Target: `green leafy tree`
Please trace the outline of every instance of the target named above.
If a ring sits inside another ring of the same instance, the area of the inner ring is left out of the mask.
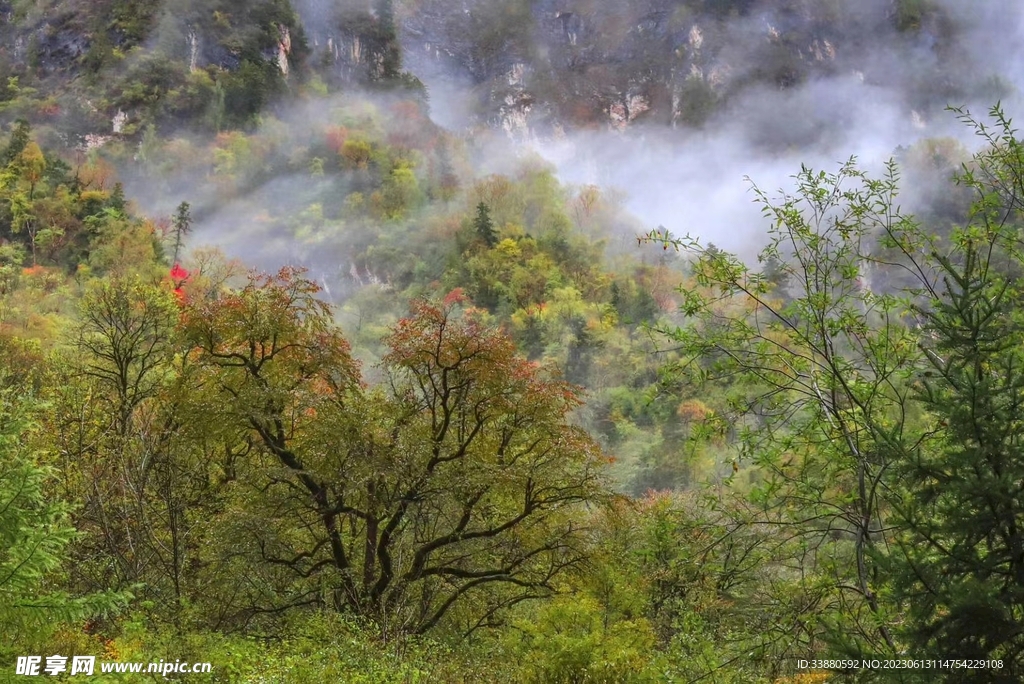
[[[374,194],[374,198],[380,200],[376,203],[379,207],[382,217],[389,219],[400,219],[414,211],[422,201],[423,195],[414,171],[407,163],[398,163],[385,180],[381,192]]]
[[[806,651],[823,645],[850,654],[899,654],[900,646],[893,624],[899,620],[893,604],[885,601],[889,587],[881,558],[892,543],[892,509],[885,493],[891,492],[893,470],[913,425],[909,381],[922,360],[915,334],[902,317],[913,301],[912,291],[899,296],[874,293],[863,282],[869,268],[890,269],[888,257],[877,249],[879,240],[917,254],[929,244],[916,222],[894,210],[899,176],[893,164],[882,178],[870,178],[849,161],[835,175],[804,168],[796,178],[797,191],[776,201],[755,188],[765,215],[771,222],[769,246],[759,256],[770,268],[759,273],[724,251],[654,233],[652,237],[669,246],[682,244],[692,250],[697,287],[683,291],[684,309],[693,322],[671,334],[682,346],[691,380],[701,384],[732,377],[731,411],[738,435],[738,463],[752,465],[758,474],[751,500],[760,508],[761,521],[780,529],[777,562],[797,554],[811,571],[791,589],[796,600],[788,629],[809,624],[797,615],[801,601],[818,605],[811,629],[798,628],[787,647]]]
[[[94,380],[100,390],[94,400],[109,402],[105,407],[118,435],[127,436],[131,430],[131,421],[141,404],[159,393],[173,349],[177,309],[172,294],[165,288],[146,284],[140,277],[112,278],[95,283],[87,292],[81,303],[82,318],[74,343],[83,363],[82,374]]]
[[[75,597],[63,591],[52,580],[67,560],[68,545],[78,536],[69,519],[69,506],[53,496],[56,482],[52,471],[40,463],[39,455],[31,448],[33,429],[30,400],[15,398],[13,389],[5,388],[0,393],[0,636],[0,654],[7,658],[17,655],[8,649],[28,646],[27,641],[45,639],[46,630],[63,623],[112,612],[123,606],[129,598],[129,594],[109,592]]]
[[[194,481],[183,471],[180,434],[183,430],[173,397],[168,396],[172,385],[178,308],[170,287],[150,285],[138,277],[110,277],[90,283],[80,303],[79,320],[65,348],[51,358],[47,432],[52,446],[61,456],[61,482],[68,497],[80,503],[73,520],[82,534],[70,550],[75,561],[71,582],[89,592],[105,587],[126,588],[142,583],[141,598],[158,601],[167,618],[176,619],[181,595],[188,521],[183,502],[211,479],[201,467]]]

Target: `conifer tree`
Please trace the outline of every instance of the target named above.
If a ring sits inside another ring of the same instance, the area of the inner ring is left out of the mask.
[[[380,75],[382,80],[389,81],[399,77],[401,69],[401,55],[393,4],[392,0],[379,0],[377,4],[378,26],[378,31],[381,53],[381,66]]]
[[[474,223],[474,227],[477,234],[489,247],[494,247],[498,241],[498,236],[491,218],[489,208],[486,203],[480,202],[477,207],[477,214]]]
[[[14,129],[8,142],[2,153],[0,153],[0,167],[6,166],[14,161],[26,147],[31,139],[30,135],[31,129],[30,124],[24,119],[19,119],[15,124]]]
[[[183,243],[184,237],[190,233],[192,220],[189,203],[183,201],[178,207],[173,221],[174,249],[172,263],[177,264],[179,260],[180,249]]]
[[[123,184],[120,182],[116,182],[108,200],[108,204],[111,209],[113,209],[121,214],[125,214],[127,210],[127,201],[124,193]]]
[[[955,653],[956,657],[1003,663],[949,681],[1022,681],[1024,677],[1024,439],[1024,312],[1019,303],[1023,295],[1019,274],[1024,257],[1019,251],[1019,229],[1015,217],[1024,197],[1024,150],[999,108],[991,110],[997,126],[987,130],[962,113],[961,118],[976,128],[989,145],[976,159],[977,172],[967,171],[960,181],[975,190],[978,198],[967,226],[950,236],[954,249],[949,256],[935,255],[941,290],[935,292],[931,305],[918,310],[925,323],[921,344],[930,366],[920,374],[919,397],[934,426],[915,449],[908,449],[899,475],[904,487],[897,506],[905,532],[899,539],[902,553],[896,556],[897,593],[909,611],[904,637],[919,657]]]

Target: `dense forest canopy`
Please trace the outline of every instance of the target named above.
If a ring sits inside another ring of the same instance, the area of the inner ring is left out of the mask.
[[[996,0],[966,10],[951,0],[874,0],[858,3],[769,0],[498,1],[372,0],[70,0],[0,0],[0,671],[28,675],[28,655],[95,656],[99,662],[211,662],[213,671],[180,677],[222,682],[1017,682],[1024,678],[1024,491],[1021,273],[1024,146],[1010,117],[1018,112],[1020,7]],[[137,674],[100,673],[103,681],[142,681]]]

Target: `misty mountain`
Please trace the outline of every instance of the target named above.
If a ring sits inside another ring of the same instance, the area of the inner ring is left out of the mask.
[[[1004,20],[1011,35],[1021,12],[1008,2],[985,3],[968,13],[951,2],[915,0],[873,0],[851,3],[786,0],[637,0],[617,4],[578,0],[348,1],[306,0],[190,0],[143,3],[127,0],[95,2],[0,2],[0,66],[20,88],[37,87],[54,101],[39,111],[4,112],[51,119],[68,134],[109,134],[114,116],[127,117],[118,130],[139,132],[144,122],[215,129],[248,121],[267,105],[287,100],[301,82],[335,90],[360,86],[424,88],[438,120],[451,126],[490,125],[517,137],[548,136],[579,129],[623,129],[629,126],[699,127],[721,115],[742,116],[763,92],[794,92],[821,80],[844,79],[899,92],[899,106],[922,117],[950,103],[993,101],[1011,93],[1011,80],[997,70],[974,38],[978,29]],[[783,146],[822,134],[811,125],[788,134],[768,124],[762,137]],[[14,95],[10,81],[0,85],[0,102]]]
[[[1014,101],[1020,91],[1022,10],[1007,0],[964,5],[948,0],[872,0],[855,3],[768,0],[735,2],[640,0],[626,3],[526,1],[222,0],[60,2],[43,0],[0,3],[0,123],[27,118],[43,144],[75,152],[110,143],[146,147],[146,141],[179,134],[205,136],[235,129],[256,130],[268,117],[287,122],[298,147],[309,145],[301,131],[318,127],[338,97],[386,96],[415,101],[428,116],[404,117],[405,134],[430,139],[437,124],[458,134],[469,131],[472,169],[481,174],[507,171],[508,159],[531,149],[553,165],[562,181],[622,189],[626,205],[649,226],[666,225],[677,233],[692,232],[729,249],[750,252],[757,214],[745,193],[747,175],[770,187],[781,186],[802,162],[825,168],[853,153],[873,164],[921,141],[951,136],[966,141],[964,130],[943,108],[953,104],[985,109],[998,99]],[[201,175],[191,172],[157,192],[148,184],[140,197],[148,211],[166,215],[183,196],[198,199],[209,193]],[[253,190],[271,179],[267,172],[251,168]],[[492,146],[496,138],[509,139],[515,146]]]

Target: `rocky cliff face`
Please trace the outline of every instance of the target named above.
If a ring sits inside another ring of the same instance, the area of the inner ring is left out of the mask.
[[[949,103],[963,85],[952,68],[937,66],[959,62],[953,28],[942,11],[942,0],[927,5],[909,0],[865,0],[855,3],[800,0],[500,0],[112,0],[38,0],[34,3],[0,2],[0,69],[27,84],[50,80],[69,95],[63,109],[78,111],[74,119],[107,134],[113,116],[128,115],[120,130],[131,131],[147,118],[225,120],[210,109],[222,98],[244,120],[287,89],[283,84],[316,74],[335,88],[399,82],[404,68],[426,81],[435,109],[449,106],[449,93],[462,95],[468,123],[493,126],[516,138],[544,137],[579,128],[622,130],[644,124],[675,127],[700,126],[723,108],[742,107],[744,94],[758,88],[786,91],[818,78],[855,73],[864,81],[900,79],[912,108],[923,111],[925,102]],[[907,68],[893,69],[893,60],[878,59],[878,45],[902,50]],[[62,88],[60,82],[86,83],[87,87]]]
[[[17,12],[12,3],[0,3],[0,53],[12,58],[16,65],[28,64],[42,73],[96,70],[124,59],[131,52],[159,52],[169,59],[182,59],[193,71],[209,65],[231,70],[256,53],[271,61],[280,62],[282,50],[287,60],[292,61],[292,33],[298,24],[288,0],[246,0],[231,3],[226,0],[143,2],[139,0],[38,0],[34,3],[19,3]]]
[[[23,117],[43,126],[70,145],[87,145],[98,136],[136,136],[150,124],[210,129],[243,125],[286,90],[293,71],[307,62],[306,38],[289,0],[167,0],[161,3],[144,0],[38,0],[0,4],[0,73],[7,88],[0,87],[0,121]]]
[[[395,79],[399,76],[401,55],[392,0],[294,0],[293,5],[302,21],[312,50],[311,66],[330,82],[345,87],[370,84]]]
[[[751,86],[788,89],[814,78],[855,71],[869,78],[893,78],[872,61],[872,46],[884,41],[905,47],[915,60],[935,58],[948,46],[948,29],[938,8],[909,17],[902,1],[878,0],[847,4],[796,0],[634,0],[615,4],[590,0],[540,0],[530,3],[507,0],[425,0],[407,5],[401,24],[407,66],[430,83],[452,77],[475,85],[479,116],[515,135],[547,133],[568,127],[607,127],[621,129],[645,122],[673,126],[700,126],[708,117]]]

